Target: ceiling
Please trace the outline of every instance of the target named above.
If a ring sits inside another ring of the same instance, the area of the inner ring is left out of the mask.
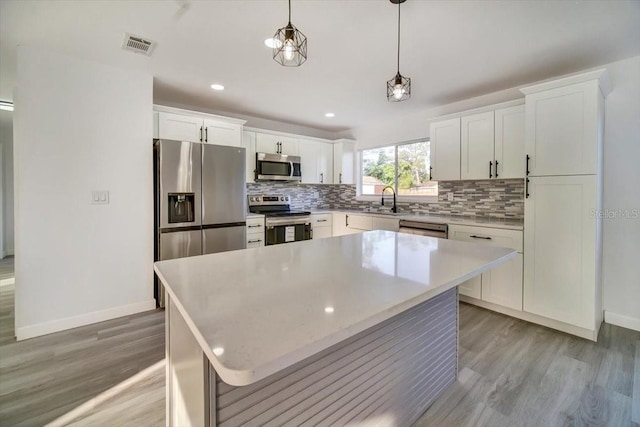
[[[412,79],[412,99],[397,104],[386,101],[386,81],[396,74],[397,8],[387,0],[292,0],[292,21],[308,38],[308,61],[298,68],[285,68],[273,61],[264,40],[287,23],[287,4],[285,0],[58,1],[0,0],[0,99],[11,100],[15,77],[16,45],[36,46],[108,64],[144,71],[154,75],[154,101],[277,120],[334,132],[360,127],[378,120],[397,117],[465,99],[596,66],[640,54],[640,1],[441,1],[409,0],[402,4],[402,41],[400,71]],[[150,58],[120,49],[125,31],[157,41],[158,45]],[[226,90],[216,93],[209,88],[212,83],[224,83]],[[326,112],[336,113],[336,118],[324,118]]]

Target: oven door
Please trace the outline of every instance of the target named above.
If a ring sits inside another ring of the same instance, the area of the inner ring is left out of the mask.
[[[279,155],[264,153],[256,153],[256,165],[255,176],[257,181],[281,180],[286,181],[301,181],[301,175],[300,158],[296,156]]]
[[[309,218],[303,219],[289,219],[267,220],[265,234],[265,241],[266,245],[272,245],[312,239],[311,238],[311,222]]]

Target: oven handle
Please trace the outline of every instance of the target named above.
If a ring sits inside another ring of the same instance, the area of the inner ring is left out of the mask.
[[[307,217],[296,219],[291,218],[277,219],[267,219],[266,224],[266,228],[273,228],[277,226],[297,225],[304,224],[311,224],[311,218]]]

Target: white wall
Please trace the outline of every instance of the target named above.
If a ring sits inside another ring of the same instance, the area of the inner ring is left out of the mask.
[[[605,109],[604,166],[604,191],[603,198],[604,208],[610,211],[640,209],[640,169],[638,161],[640,157],[640,57],[634,57],[613,63],[605,64],[595,68],[608,68],[613,86],[613,91],[606,99]],[[618,217],[604,220],[603,231],[603,306],[606,320],[612,323],[623,323],[628,327],[640,328],[640,265],[640,218],[628,219]],[[517,88],[513,88],[429,110],[405,117],[401,121],[393,120],[379,122],[352,131],[359,149],[412,140],[429,136],[428,121],[439,116],[524,97]]]
[[[15,317],[17,338],[22,339],[154,308],[153,289],[152,102],[152,76],[128,71],[21,46],[18,51],[14,117],[16,296]],[[109,190],[111,202],[107,205],[92,205],[91,190]]]
[[[2,154],[2,213],[2,223],[0,231],[2,234],[2,245],[3,249],[1,253],[2,257],[6,256],[13,255],[14,251],[14,191],[13,184],[14,180],[13,175],[13,112],[4,110],[0,110],[0,142]]]
[[[605,100],[604,173],[603,209],[611,211],[640,209],[640,129],[640,56],[606,65],[614,88]],[[640,218],[618,217],[603,219],[603,272],[605,320],[611,323],[619,323],[640,330]]]

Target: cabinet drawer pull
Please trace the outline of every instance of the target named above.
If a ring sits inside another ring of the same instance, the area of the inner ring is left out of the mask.
[[[316,221],[318,222],[327,222],[327,219],[320,219],[318,220]]]
[[[480,236],[474,235],[472,235],[469,237],[477,239],[492,240],[492,238],[490,237]]]
[[[262,227],[262,224],[258,224],[254,225],[249,225],[246,227],[251,228]]]
[[[263,241],[260,239],[256,239],[258,240],[250,240],[246,243],[258,243]]]

